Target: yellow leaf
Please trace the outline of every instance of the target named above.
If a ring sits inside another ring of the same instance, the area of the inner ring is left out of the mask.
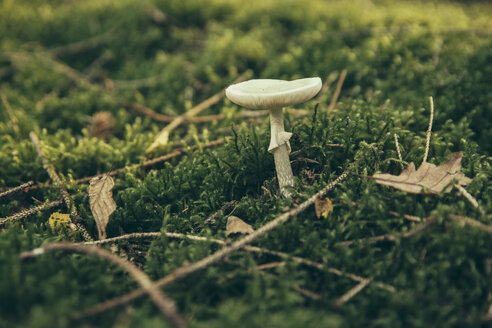
[[[318,197],[315,201],[315,211],[317,218],[324,217],[324,218],[328,218],[329,214],[333,211],[333,206],[332,201],[328,198],[323,199],[319,198]]]
[[[69,214],[65,214],[56,212],[50,215],[48,222],[51,228],[54,229],[58,226],[66,226],[70,224],[72,222]]]

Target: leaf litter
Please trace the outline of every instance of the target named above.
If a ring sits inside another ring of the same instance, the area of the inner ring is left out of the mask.
[[[109,221],[109,216],[113,213],[117,206],[112,197],[112,189],[114,186],[114,182],[111,176],[105,175],[99,178],[94,178],[90,180],[89,191],[90,203],[90,207],[97,225],[99,239],[104,239],[107,237],[106,232],[106,227]]]

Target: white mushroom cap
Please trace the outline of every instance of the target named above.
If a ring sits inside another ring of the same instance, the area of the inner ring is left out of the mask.
[[[290,81],[270,79],[255,79],[232,85],[226,89],[226,96],[233,102],[241,106],[252,109],[269,109],[290,106],[304,102],[315,96],[321,90],[322,82],[318,76],[313,78],[306,78]]]

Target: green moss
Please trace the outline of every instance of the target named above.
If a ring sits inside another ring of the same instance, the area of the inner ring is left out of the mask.
[[[280,260],[274,256],[237,251],[223,261],[163,288],[193,327],[251,326],[296,327],[345,327],[480,326],[489,308],[491,288],[490,261],[491,237],[483,231],[447,220],[448,213],[467,216],[491,226],[490,220],[454,191],[432,197],[406,194],[358,176],[380,172],[401,173],[393,135],[398,134],[403,162],[421,165],[429,116],[428,96],[433,96],[436,111],[428,161],[438,165],[454,152],[463,151],[462,171],[473,180],[466,188],[487,214],[492,212],[491,93],[492,62],[490,37],[492,6],[486,3],[379,1],[360,0],[351,2],[250,0],[246,1],[76,1],[6,1],[0,7],[0,90],[18,121],[15,125],[3,102],[0,106],[0,191],[30,180],[40,184],[50,181],[28,135],[32,130],[39,136],[44,153],[64,180],[89,232],[95,237],[97,230],[90,209],[86,183],[76,184],[77,179],[123,167],[129,167],[115,178],[114,198],[118,206],[107,227],[108,238],[127,233],[164,230],[227,240],[239,238],[225,235],[226,215],[222,211],[210,225],[202,226],[205,219],[233,200],[237,202],[233,213],[257,229],[321,189],[351,164],[353,175],[328,194],[335,207],[327,219],[316,219],[313,207],[258,240],[256,245],[322,263],[325,267],[375,279],[344,306],[338,307],[334,302],[357,284],[350,279],[290,262],[272,269],[258,270],[259,265]],[[74,322],[68,318],[76,312],[138,288],[128,274],[104,261],[87,256],[54,253],[21,262],[19,253],[53,241],[80,241],[80,237],[66,230],[53,231],[47,223],[51,212],[69,212],[61,206],[0,227],[0,327],[159,327],[168,324],[147,297],[97,316]],[[286,114],[286,128],[293,133],[291,159],[299,195],[293,200],[279,198],[272,156],[266,151],[269,138],[268,118],[239,119],[239,107],[224,99],[202,113],[226,115],[226,120],[183,125],[171,133],[171,145],[152,156],[162,155],[176,146],[184,147],[184,155],[144,168],[129,168],[149,158],[145,151],[164,124],[133,112],[128,104],[135,101],[165,115],[178,115],[220,90],[248,68],[258,77],[290,79],[309,76],[325,77],[335,70],[348,72],[335,112],[325,113],[334,89],[333,85],[323,97],[298,106],[313,113],[304,117]],[[195,262],[220,249],[216,244],[177,240],[162,236],[154,240],[119,241],[120,254],[132,260],[156,281],[188,262]],[[60,197],[55,186],[0,197],[0,218]],[[408,231],[416,225],[393,213],[436,217],[439,222],[410,237],[377,244],[361,242],[347,248],[338,242]],[[114,125],[108,139],[97,139],[90,134],[93,114],[102,111],[112,113]],[[96,37],[98,41],[76,51],[49,58],[52,49]],[[202,143],[226,136],[223,146],[201,149]],[[318,294],[317,300],[302,295],[299,288]],[[394,286],[395,293],[377,287],[378,282]]]

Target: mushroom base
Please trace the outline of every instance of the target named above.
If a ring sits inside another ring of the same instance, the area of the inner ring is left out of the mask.
[[[273,152],[278,182],[279,182],[280,191],[283,196],[290,198],[293,194],[285,187],[289,186],[294,187],[295,183],[290,163],[289,154],[289,150],[287,144],[283,144],[276,148]]]

